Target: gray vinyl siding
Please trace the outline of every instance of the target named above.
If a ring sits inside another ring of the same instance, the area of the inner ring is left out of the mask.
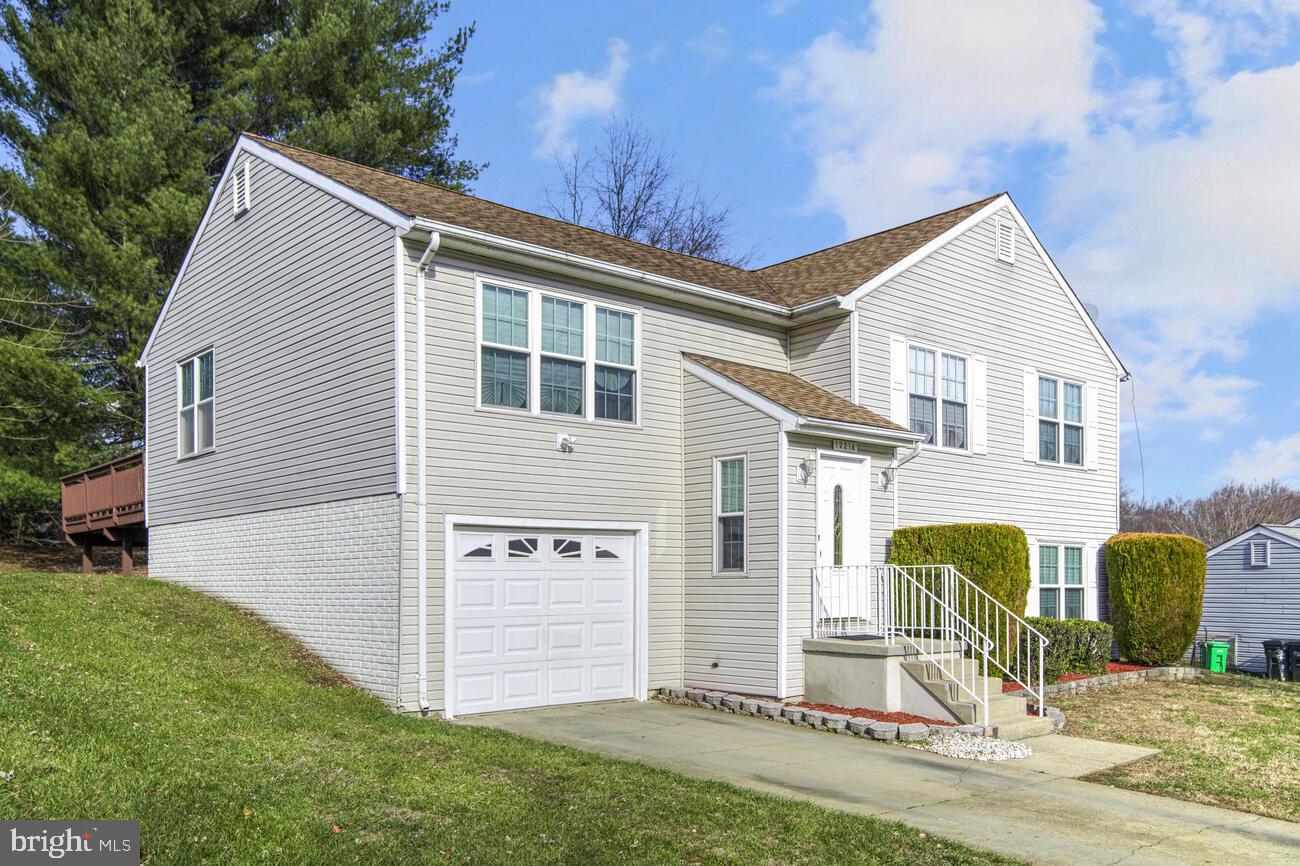
[[[1018,229],[1015,265],[995,261],[993,253],[994,217],[988,218],[860,300],[858,307],[860,383],[863,405],[888,416],[890,408],[889,334],[898,334],[938,348],[987,357],[988,454],[980,455],[928,450],[899,470],[899,525],[984,521],[1010,522],[1021,527],[1030,538],[1052,543],[1100,544],[1118,529],[1118,371],[1027,239]],[[1023,460],[1024,367],[1091,383],[1098,390],[1097,471],[1032,463]],[[1091,616],[1097,616],[1096,568],[1087,604]]]
[[[1249,544],[1251,540],[1266,540],[1267,536],[1253,535],[1207,559],[1207,575],[1200,635],[1206,630],[1211,634],[1237,636],[1236,664],[1239,668],[1262,673],[1266,669],[1262,641],[1269,639],[1300,640],[1300,548],[1271,539],[1271,564],[1267,567],[1249,567]]]
[[[785,330],[551,279],[493,265],[439,255],[429,272],[427,338],[429,489],[428,538],[428,693],[434,710],[443,707],[444,519],[447,514],[548,520],[631,521],[649,523],[649,687],[680,685],[683,676],[684,566],[683,372],[681,352],[693,352],[786,370]],[[475,273],[637,309],[641,314],[642,392],[640,423],[634,426],[476,409]],[[415,696],[416,604],[403,604],[403,705],[412,705]],[[559,431],[579,438],[576,453],[560,454],[554,446]],[[415,599],[413,567],[404,569],[404,599]]]
[[[393,231],[381,222],[267,164],[253,160],[251,211],[233,218],[229,188],[223,188],[149,352],[147,394],[147,470],[148,516],[151,526],[395,492],[394,317]],[[176,362],[210,347],[215,351],[215,451],[186,460],[177,460]]]
[[[787,673],[788,695],[797,696],[803,693],[803,662],[802,641],[812,636],[812,569],[817,565],[817,487],[815,476],[802,483],[799,479],[799,465],[806,460],[816,461],[819,449],[828,449],[831,443],[825,440],[791,434],[788,438],[786,466],[787,480]],[[894,448],[861,445],[858,456],[870,458],[869,481],[870,563],[883,563],[887,555],[887,544],[893,529],[894,514],[892,494],[879,486],[879,474],[894,457]]]
[[[846,399],[853,401],[850,359],[852,329],[850,314],[843,314],[834,318],[791,329],[789,341],[790,351],[790,372]]]
[[[685,579],[683,652],[684,684],[775,695],[777,691],[778,578],[778,422],[689,374],[684,382],[685,526]],[[715,458],[741,456],[747,458],[746,511],[746,573],[715,574]]]

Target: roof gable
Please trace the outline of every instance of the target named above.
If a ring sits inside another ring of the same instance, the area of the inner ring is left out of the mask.
[[[1212,557],[1237,545],[1255,536],[1263,535],[1271,540],[1275,540],[1296,548],[1300,548],[1300,531],[1290,525],[1283,526],[1259,524],[1207,551],[1207,558]]]

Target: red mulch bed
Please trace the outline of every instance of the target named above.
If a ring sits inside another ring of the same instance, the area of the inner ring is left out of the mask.
[[[885,722],[895,722],[901,724],[919,723],[930,725],[957,726],[954,722],[944,721],[907,713],[882,711],[865,708],[847,708],[834,705],[808,702],[798,702],[793,705],[798,707],[851,716],[867,718]]]
[[[1151,669],[1148,666],[1110,662],[1107,666],[1107,674],[1114,674]],[[1094,674],[1070,673],[1061,676],[1057,682],[1069,682],[1093,678],[1100,675]],[[1003,681],[1003,692],[1020,691],[1023,687],[1013,681]]]

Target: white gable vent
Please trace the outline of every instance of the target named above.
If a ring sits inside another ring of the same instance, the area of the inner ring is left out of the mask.
[[[1015,225],[1012,220],[999,217],[996,221],[995,254],[998,261],[1009,263],[1015,263],[1016,243]]]
[[[1267,540],[1259,540],[1250,542],[1249,547],[1249,563],[1251,567],[1266,567],[1270,565],[1270,542]]]
[[[251,206],[251,160],[246,160],[243,164],[235,169],[231,176],[234,215],[237,216],[249,210]]]

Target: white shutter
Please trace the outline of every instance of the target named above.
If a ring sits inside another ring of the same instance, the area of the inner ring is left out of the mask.
[[[988,454],[987,415],[987,362],[985,357],[974,354],[971,358],[970,383],[970,446],[973,454]]]
[[[1038,405],[1037,382],[1038,378],[1037,371],[1033,368],[1025,367],[1024,372],[1024,419],[1024,461],[1036,462],[1038,454],[1037,429]]]
[[[1039,582],[1039,556],[1037,540],[1029,537],[1029,553],[1031,577],[1031,585],[1026,606],[1026,616],[1040,616],[1040,603],[1038,590]]]
[[[1086,470],[1095,471],[1099,470],[1098,439],[1098,390],[1096,385],[1092,383],[1084,383],[1084,450]]]
[[[903,427],[908,427],[908,402],[907,379],[908,372],[907,343],[905,336],[890,333],[889,338],[890,362],[890,420]]]
[[[1083,548],[1085,596],[1084,618],[1094,620],[1099,619],[1098,571],[1099,545],[1095,542],[1088,542]]]

